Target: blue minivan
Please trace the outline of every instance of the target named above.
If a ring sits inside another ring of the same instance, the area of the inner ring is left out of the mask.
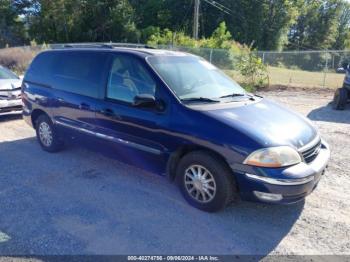
[[[202,58],[186,53],[145,48],[123,48],[112,45],[90,46],[71,46],[45,51],[36,56],[25,75],[22,87],[23,115],[26,122],[35,128],[39,144],[48,152],[60,151],[65,143],[73,140],[83,144],[92,145],[99,150],[108,152],[125,162],[163,174],[177,183],[185,199],[196,208],[210,212],[218,211],[236,199],[284,204],[298,202],[314,190],[325,170],[330,156],[329,147],[308,119],[260,96],[248,93],[229,77]]]

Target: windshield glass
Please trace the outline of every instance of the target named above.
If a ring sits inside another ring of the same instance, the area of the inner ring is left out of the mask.
[[[19,79],[16,75],[9,70],[6,69],[0,66],[0,79]]]
[[[148,58],[148,61],[168,85],[176,94],[181,100],[201,98],[214,99],[225,97],[223,96],[245,95],[245,90],[234,81],[210,63],[200,58],[192,56],[153,56]]]

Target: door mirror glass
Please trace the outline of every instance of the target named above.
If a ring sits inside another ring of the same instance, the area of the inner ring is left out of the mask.
[[[149,94],[140,94],[134,97],[133,105],[137,107],[155,107],[156,105],[156,100],[154,96]]]

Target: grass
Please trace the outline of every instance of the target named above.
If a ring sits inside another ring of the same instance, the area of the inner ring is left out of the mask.
[[[323,72],[313,72],[309,71],[295,70],[283,68],[273,67],[269,67],[268,70],[270,82],[270,85],[278,85],[294,87],[311,88],[330,88],[335,89],[342,86],[344,78],[344,74],[339,74],[332,72],[327,72],[326,74]],[[236,71],[230,70],[224,71],[239,83],[244,83],[244,78]]]

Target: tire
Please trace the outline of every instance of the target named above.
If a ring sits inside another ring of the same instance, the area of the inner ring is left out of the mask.
[[[224,162],[213,154],[206,151],[196,151],[187,154],[181,159],[177,169],[176,180],[183,195],[187,202],[194,207],[207,212],[215,212],[224,208],[232,200],[237,198],[238,192],[234,178],[234,175]],[[196,173],[202,174],[200,179],[194,174]],[[198,182],[198,179],[203,182],[202,183]]]
[[[44,150],[48,152],[52,153],[60,151],[63,147],[63,142],[59,137],[52,122],[48,116],[43,114],[38,117],[36,122],[35,125],[36,133],[38,141],[42,148]]]
[[[348,90],[344,88],[338,88],[335,93],[334,95],[333,104],[333,109],[338,110],[343,110],[345,109],[348,98]]]

